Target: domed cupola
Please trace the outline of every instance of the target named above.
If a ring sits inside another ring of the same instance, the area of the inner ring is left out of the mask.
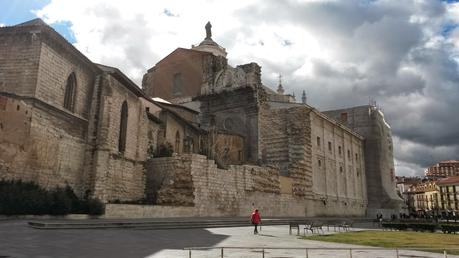
[[[215,55],[216,56],[221,56],[226,57],[227,53],[225,49],[212,40],[212,35],[211,28],[212,26],[210,22],[208,22],[205,27],[206,33],[206,38],[197,46],[193,46],[191,49],[200,51],[209,52]]]

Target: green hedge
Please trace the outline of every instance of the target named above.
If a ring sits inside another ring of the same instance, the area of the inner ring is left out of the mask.
[[[104,213],[105,209],[104,205],[100,200],[94,199],[79,199],[72,190],[70,186],[63,187],[59,187],[49,190],[45,189],[32,182],[12,181],[2,180],[0,183],[0,214],[7,215],[42,215],[46,214],[55,215],[65,215],[71,213],[78,213],[96,215],[100,215]]]
[[[383,228],[399,230],[404,230],[411,229],[415,231],[428,231],[433,232],[437,229],[437,225],[433,223],[413,223],[393,222],[383,222],[382,225]]]
[[[454,233],[459,232],[459,224],[440,224],[440,227],[443,233]]]

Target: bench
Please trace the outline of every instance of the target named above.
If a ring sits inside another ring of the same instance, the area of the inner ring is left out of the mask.
[[[376,226],[381,227],[382,219],[374,219],[372,220],[373,226]]]
[[[299,235],[299,223],[297,222],[289,222],[289,234],[292,234],[292,229],[295,229],[296,227],[297,231],[297,235]]]
[[[349,231],[353,224],[353,222],[351,221],[343,221],[334,225],[334,230],[335,232],[337,227],[338,229],[339,232],[341,228],[342,229],[344,230],[342,231]]]
[[[324,224],[321,222],[312,222],[311,224],[307,225],[305,225],[304,231],[304,235],[306,235],[306,230],[311,231],[311,233],[314,233],[314,231],[317,231],[317,233],[320,233],[321,230],[323,234],[324,233],[323,228]]]

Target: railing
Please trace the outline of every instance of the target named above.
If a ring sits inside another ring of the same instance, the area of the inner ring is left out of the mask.
[[[316,248],[312,247],[308,248],[302,247],[248,247],[226,246],[222,246],[218,247],[194,247],[184,248],[188,253],[188,258],[192,258],[192,251],[207,251],[214,250],[218,251],[220,258],[224,258],[226,253],[231,253],[231,251],[236,249],[241,250],[245,250],[253,252],[259,252],[262,258],[268,258],[268,250],[290,250],[303,251],[303,255],[299,256],[294,257],[301,257],[312,258],[311,251],[342,251],[342,255],[343,254],[347,253],[349,258],[353,258],[353,253],[357,251],[393,251],[393,257],[400,258],[400,251],[438,251],[438,248],[380,248],[376,247],[372,248],[371,247],[365,248]],[[443,249],[443,257],[446,258],[448,257],[447,251]],[[459,250],[459,248],[449,248],[449,250]]]

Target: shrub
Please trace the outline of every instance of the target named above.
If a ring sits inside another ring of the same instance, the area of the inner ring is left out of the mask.
[[[159,144],[158,151],[155,157],[171,157],[173,153],[173,149],[172,145],[168,142],[165,143],[160,145]]]
[[[101,201],[98,199],[90,199],[87,201],[88,213],[88,214],[93,215],[101,215],[105,213],[105,204]]]
[[[415,231],[428,231],[433,232],[436,230],[437,226],[436,224],[430,223],[417,223],[389,222],[383,222],[381,227],[385,228],[397,230],[404,230],[411,229]]]
[[[62,187],[57,187],[51,190],[47,190],[32,182],[23,182],[19,180],[13,181],[0,180],[0,214],[9,215],[42,215],[46,214],[57,215],[65,215],[71,213],[88,213],[92,215],[100,215],[104,213],[105,207],[103,203],[97,199],[86,199],[82,200],[77,197],[70,186]]]
[[[47,214],[49,211],[50,196],[48,192],[34,183],[28,182],[24,182],[20,181],[0,181],[0,214],[11,215],[16,215],[31,214],[38,215]]]

